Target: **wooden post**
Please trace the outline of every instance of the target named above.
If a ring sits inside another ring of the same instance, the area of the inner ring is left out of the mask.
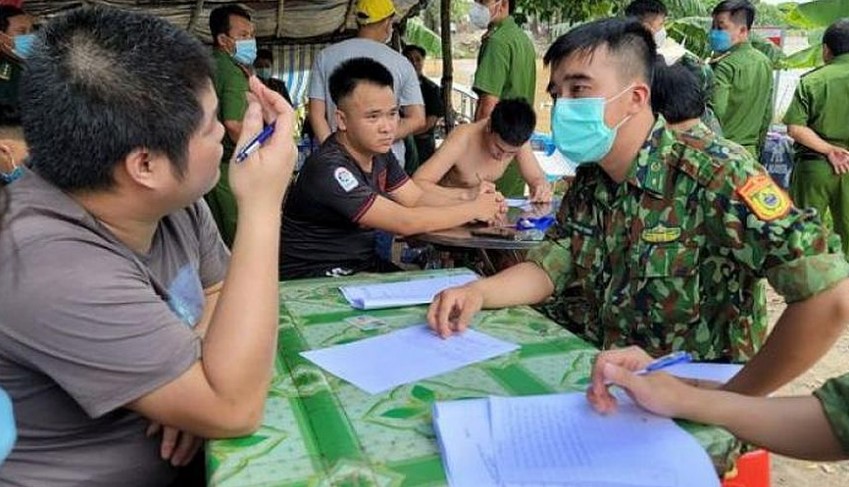
[[[197,0],[194,8],[191,15],[187,29],[188,32],[194,32],[195,29],[200,17],[203,8],[204,0]]]
[[[284,4],[284,0],[278,0],[277,16],[276,21],[276,37],[283,37],[284,32],[283,27]]]
[[[450,0],[441,0],[440,10],[441,14],[441,28],[443,71],[442,81],[443,101],[445,109],[445,128],[446,134],[452,130],[455,124],[452,100],[453,71],[451,33],[450,10],[451,12]]]

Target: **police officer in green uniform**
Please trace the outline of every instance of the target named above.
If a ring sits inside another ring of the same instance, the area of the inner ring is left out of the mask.
[[[228,5],[217,8],[211,12],[209,22],[214,41],[213,57],[215,62],[215,69],[213,82],[219,104],[218,115],[226,130],[223,142],[224,150],[221,163],[221,176],[215,187],[205,196],[223,238],[228,247],[232,246],[235,234],[237,215],[236,201],[229,184],[227,167],[235,149],[235,141],[239,139],[242,126],[241,121],[247,108],[248,81],[257,52],[255,37],[255,28],[247,11],[237,5]]]
[[[533,107],[536,89],[536,54],[532,41],[516,23],[512,15],[516,0],[476,0],[470,13],[470,19],[475,26],[488,29],[483,38],[473,84],[473,88],[479,97],[475,116],[475,121],[487,118],[499,100],[504,99],[523,98]],[[525,183],[516,164],[510,164],[497,183],[497,189],[507,197],[523,197]]]
[[[649,364],[652,358],[636,346],[625,349],[602,352],[596,358],[587,397],[594,408],[601,413],[610,414],[615,410],[617,400],[609,391],[609,385],[625,388],[637,403],[656,414],[721,426],[748,443],[754,444],[781,455],[812,460],[829,461],[849,458],[849,374],[829,380],[811,396],[783,397],[752,397],[699,386],[699,381],[681,380],[663,373],[640,375],[632,373]]]
[[[755,7],[747,0],[726,0],[719,3],[712,12],[713,26],[710,32],[710,44],[715,56],[709,61],[714,73],[713,89],[709,105],[719,120],[725,137],[743,146],[758,160],[773,114],[773,76],[772,65],[768,57],[753,47],[748,37],[755,18]]]
[[[18,97],[18,86],[24,60],[28,55],[34,38],[32,17],[20,8],[3,4],[0,8],[0,124],[20,124],[20,119]]]
[[[823,38],[823,55],[826,65],[803,76],[783,120],[788,126],[788,133],[795,141],[796,161],[791,180],[791,189],[794,200],[799,207],[816,209],[821,214],[830,211],[836,233],[841,235],[844,253],[849,254],[849,173],[849,104],[849,18],[835,21],[825,32]]]
[[[713,84],[713,73],[708,64],[704,62],[696,55],[669,37],[665,27],[665,23],[668,17],[668,11],[666,6],[661,0],[634,0],[625,7],[625,16],[636,18],[647,29],[651,32],[656,43],[659,61],[658,65],[672,66],[679,65],[686,67],[697,75],[704,93],[711,93]],[[701,120],[704,124],[718,135],[722,135],[721,127],[717,118],[711,109],[707,108],[702,111]]]
[[[636,20],[606,19],[577,27],[557,40],[543,58],[551,67],[550,91],[557,98],[552,114],[553,136],[558,149],[581,166],[561,205],[558,220],[544,243],[530,252],[527,261],[489,278],[441,293],[429,309],[428,322],[442,337],[467,327],[476,310],[542,302],[552,296],[557,320],[598,347],[607,348],[638,344],[656,355],[685,349],[701,360],[749,362],[728,385],[729,390],[751,394],[767,394],[815,364],[841,334],[849,317],[849,265],[840,251],[838,238],[827,231],[812,212],[799,211],[746,150],[707,131],[675,133],[651,113],[649,82],[656,49],[652,37]],[[756,291],[763,277],[790,303],[765,343],[766,325],[763,295]],[[577,286],[577,300],[566,299],[566,292]]]

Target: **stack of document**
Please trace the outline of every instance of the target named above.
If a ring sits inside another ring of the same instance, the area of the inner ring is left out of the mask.
[[[359,341],[301,353],[304,357],[322,368],[371,394],[379,393],[400,385],[411,383],[445,373],[516,350],[519,346],[470,329],[450,339],[441,339],[425,325],[418,325]]]
[[[343,286],[339,288],[346,299],[354,308],[365,310],[418,305],[431,303],[436,294],[448,288],[461,286],[477,279],[477,275],[471,272],[459,272],[461,273],[426,278],[422,278],[399,282],[357,286]]]
[[[603,416],[591,410],[583,393],[505,398],[499,397],[435,403],[433,417],[448,482],[453,487],[504,486],[530,487],[560,485],[574,487],[719,487],[719,480],[709,456],[692,435],[681,429],[672,421],[646,412],[624,397],[615,415]]]

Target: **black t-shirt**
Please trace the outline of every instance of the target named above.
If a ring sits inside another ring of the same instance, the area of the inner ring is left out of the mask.
[[[377,264],[374,236],[374,229],[362,227],[358,222],[379,195],[386,197],[407,182],[409,178],[391,152],[374,156],[372,172],[366,174],[333,135],[315,152],[306,161],[290,191],[285,205],[281,230],[280,279],[332,275],[336,267],[351,272],[373,270]]]

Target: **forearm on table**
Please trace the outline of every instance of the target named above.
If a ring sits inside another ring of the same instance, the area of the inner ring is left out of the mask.
[[[849,289],[849,280],[844,280],[836,286],[806,300],[793,303],[786,308],[761,349],[731,381],[723,389],[748,395],[763,395],[768,394],[795,378],[815,364],[831,347],[842,333],[849,318],[847,289]]]
[[[278,302],[277,268],[280,216],[279,208],[269,210],[261,212],[239,211],[239,223],[235,237],[229,269],[203,344],[203,367],[211,387],[221,395],[237,401],[261,400],[265,397],[273,366],[273,361],[277,342]]]
[[[470,284],[480,290],[484,298],[483,308],[499,308],[538,303],[546,299],[552,294],[554,287],[547,273],[534,263],[524,262],[504,270],[493,276]]]
[[[461,188],[445,187],[431,181],[421,180],[414,178],[414,182],[422,189],[422,193],[417,204],[423,206],[442,206],[451,205],[472,200],[470,189],[466,188]]]
[[[815,460],[837,460],[847,457],[833,431],[818,400],[814,396],[773,398],[753,397],[723,391],[694,389],[684,400],[686,404],[678,417],[707,424],[714,424],[725,428],[744,441],[763,447],[773,452],[791,457]]]

